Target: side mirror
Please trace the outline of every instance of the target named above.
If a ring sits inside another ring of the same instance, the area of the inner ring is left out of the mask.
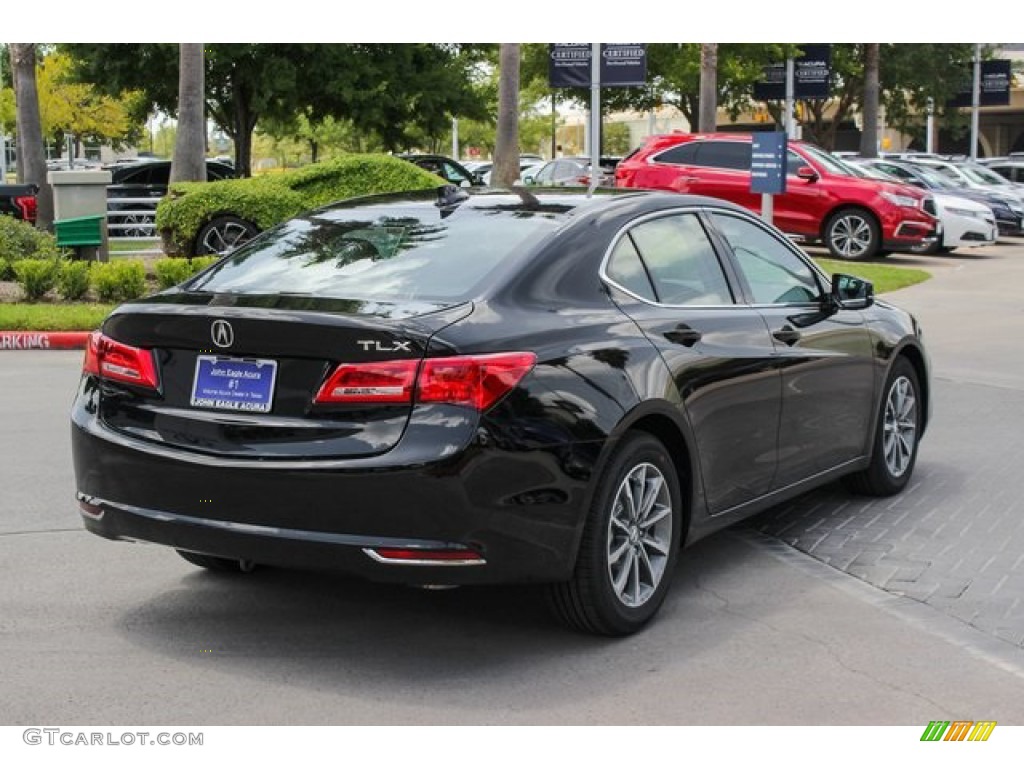
[[[527,175],[522,178],[523,185],[530,185],[534,184],[534,176],[530,175]]]
[[[873,285],[870,281],[844,274],[834,274],[832,278],[831,293],[830,297],[833,304],[838,308],[854,310],[866,309],[874,303],[874,290]]]
[[[464,179],[460,182],[459,186],[462,188],[469,188],[474,185],[468,180]]]
[[[796,175],[799,178],[809,182],[813,182],[819,179],[819,175],[811,166],[800,166],[797,171]]]

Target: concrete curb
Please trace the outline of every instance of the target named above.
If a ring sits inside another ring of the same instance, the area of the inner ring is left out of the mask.
[[[0,351],[13,350],[43,350],[47,349],[62,350],[84,349],[91,332],[85,331],[60,332],[40,331],[0,331]]]

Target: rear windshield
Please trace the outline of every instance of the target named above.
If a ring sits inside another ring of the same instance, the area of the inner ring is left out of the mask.
[[[289,221],[233,254],[187,287],[191,290],[243,294],[297,294],[323,297],[387,301],[465,299],[502,261],[533,246],[565,221],[566,205],[527,205],[519,204],[467,203],[452,210],[429,204],[382,205],[332,209]]]

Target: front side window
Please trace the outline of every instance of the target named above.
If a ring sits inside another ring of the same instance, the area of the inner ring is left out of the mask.
[[[715,213],[711,215],[715,224],[732,249],[739,267],[750,289],[754,304],[801,304],[819,301],[823,291],[814,270],[794,253],[788,245],[754,222],[731,215]]]

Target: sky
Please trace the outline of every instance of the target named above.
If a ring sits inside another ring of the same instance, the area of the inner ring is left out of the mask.
[[[986,41],[1003,29],[992,20],[1020,18],[1019,4],[1003,0],[988,0],[984,13],[968,12],[968,5],[862,0],[854,2],[795,3],[782,0],[750,0],[626,3],[616,0],[592,3],[521,0],[465,3],[412,0],[344,1],[300,0],[262,5],[236,0],[183,0],[156,5],[98,0],[89,4],[89,13],[82,13],[80,1],[50,0],[44,14],[17,13],[0,15],[0,41],[35,39],[51,42],[188,42],[197,29],[193,19],[200,19],[199,31],[211,35],[215,42],[527,42],[582,41],[599,36],[606,42],[609,34],[652,42],[953,42]]]

